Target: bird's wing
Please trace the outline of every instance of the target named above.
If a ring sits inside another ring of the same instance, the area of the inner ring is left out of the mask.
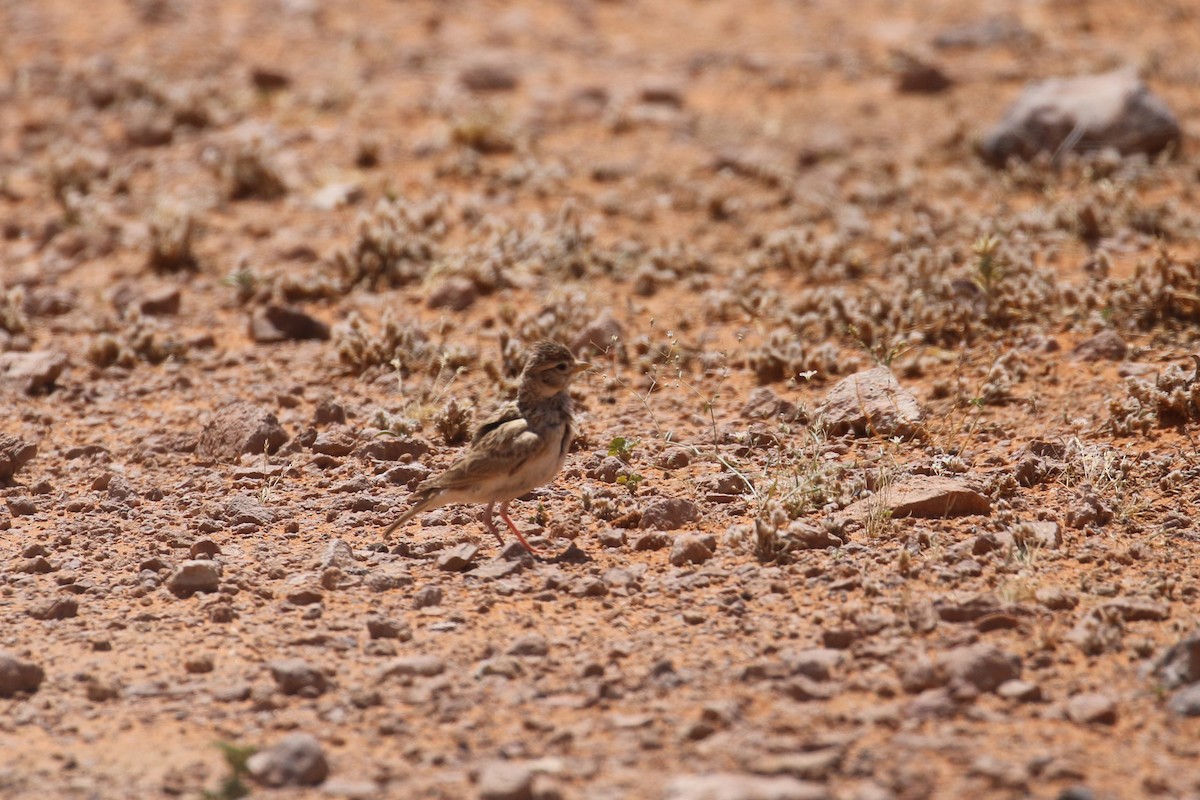
[[[516,402],[506,402],[499,407],[486,419],[481,423],[473,435],[472,440],[473,445],[491,431],[508,422],[520,418],[520,410]]]
[[[486,423],[489,427],[478,436],[464,455],[454,463],[443,473],[427,483],[429,488],[451,489],[469,486],[489,477],[512,474],[545,445],[543,438],[529,429],[526,421],[522,416],[511,419]]]

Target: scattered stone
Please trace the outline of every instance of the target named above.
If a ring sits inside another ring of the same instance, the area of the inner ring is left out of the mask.
[[[700,514],[698,506],[692,501],[679,498],[668,498],[652,501],[642,511],[639,527],[643,529],[650,529],[662,531],[678,529],[687,523],[693,522],[699,518]]]
[[[409,437],[382,435],[370,439],[358,449],[357,454],[361,456],[379,461],[398,461],[405,457],[414,458],[419,458],[429,451],[430,447],[429,443],[417,437]]]
[[[430,677],[441,674],[445,669],[445,662],[440,657],[432,655],[409,655],[399,657],[388,663],[379,673],[378,680],[382,681],[389,678],[417,676]]]
[[[675,538],[669,557],[670,563],[675,566],[682,566],[690,563],[699,564],[703,563],[712,557],[715,546],[715,539],[711,535],[683,534]]]
[[[437,568],[442,571],[453,572],[463,572],[470,568],[479,551],[479,547],[469,542],[463,542],[441,554],[437,560]]]
[[[37,445],[26,441],[16,436],[5,434],[0,434],[0,484],[8,484],[16,473],[37,455]]]
[[[184,664],[186,672],[190,674],[205,674],[213,672],[215,665],[213,657],[207,653],[202,655],[192,656],[186,659]]]
[[[38,665],[20,658],[12,652],[0,650],[0,697],[5,698],[13,697],[17,692],[35,692],[44,679],[44,670]]]
[[[935,35],[932,43],[938,48],[980,48],[1008,44],[1016,44],[1032,42],[1036,37],[1017,17],[1009,15],[997,15],[949,27]]]
[[[459,75],[459,82],[470,91],[481,92],[490,92],[513,91],[517,86],[519,81],[517,73],[511,66],[496,62],[480,62],[471,65],[462,70]]]
[[[311,698],[324,693],[327,687],[327,681],[323,672],[302,659],[291,658],[272,661],[268,665],[279,691],[287,695],[300,695]]]
[[[1039,604],[1051,610],[1072,610],[1079,604],[1079,597],[1075,594],[1056,586],[1054,587],[1044,587],[1037,590],[1035,598]]]
[[[740,411],[741,416],[749,419],[762,420],[774,420],[782,422],[791,422],[798,421],[803,416],[796,405],[780,398],[770,387],[761,387],[752,391],[751,395]]]
[[[1067,702],[1066,709],[1067,718],[1078,724],[1099,724],[1110,725],[1115,724],[1117,717],[1117,709],[1115,701],[1103,694],[1097,693],[1087,693],[1074,696]]]
[[[902,93],[910,93],[933,94],[943,91],[951,86],[953,82],[940,67],[924,58],[908,53],[896,53],[895,57],[897,62],[896,77],[896,89]]]
[[[320,743],[313,735],[293,732],[268,749],[255,753],[246,762],[247,771],[256,782],[269,787],[302,786],[315,786],[321,784],[329,775],[329,766]]]
[[[370,639],[396,639],[402,641],[410,641],[413,635],[412,629],[408,622],[392,620],[377,614],[367,616],[366,624]]]
[[[853,374],[835,384],[817,410],[817,417],[823,419],[828,435],[839,436],[851,432],[858,436],[915,437],[923,432],[924,413],[914,396],[900,385],[887,367],[877,367]]]
[[[655,531],[643,535],[634,541],[633,548],[637,552],[648,551],[653,551],[663,549],[670,545],[672,541],[672,537],[667,534],[660,531]]]
[[[180,597],[187,597],[197,592],[214,592],[218,590],[221,576],[221,565],[216,561],[204,559],[183,561],[171,575],[166,582],[167,587],[171,592]]]
[[[141,313],[150,316],[171,316],[179,313],[181,306],[181,289],[177,286],[169,285],[147,291],[137,302],[137,306]]]
[[[58,351],[41,350],[28,352],[0,352],[0,381],[18,388],[26,394],[33,395],[45,393],[54,388],[56,381],[68,363],[68,355]]]
[[[78,601],[73,598],[55,598],[29,608],[28,613],[32,618],[40,620],[59,620],[76,617],[78,610]]]
[[[639,101],[643,103],[668,106],[677,109],[683,107],[685,102],[683,89],[676,83],[664,80],[644,83],[639,93]]]
[[[1128,346],[1124,339],[1114,330],[1108,328],[1097,335],[1078,344],[1071,353],[1078,360],[1091,362],[1101,360],[1120,361],[1124,360],[1128,352]]]
[[[235,462],[245,453],[260,455],[277,450],[288,438],[274,414],[266,410],[245,402],[235,402],[218,410],[201,432],[196,448],[197,455],[203,458],[221,462]]]
[[[788,776],[763,776],[734,773],[708,773],[710,774],[676,776],[668,782],[664,796],[665,800],[829,800],[832,796],[827,788],[819,783],[804,781]]]
[[[577,356],[582,358],[589,354],[607,355],[615,351],[619,353],[622,348],[623,332],[622,327],[609,310],[605,310],[599,317],[594,319],[582,328],[572,343],[572,350]]]
[[[432,309],[445,309],[451,311],[463,311],[471,307],[479,297],[479,290],[475,283],[468,278],[462,277],[449,277],[430,292],[426,301],[427,306]]]
[[[311,443],[310,448],[313,452],[337,458],[342,458],[354,451],[358,441],[356,436],[344,426],[337,425],[319,433]]]
[[[913,517],[924,518],[945,518],[954,516],[987,515],[991,509],[991,500],[961,479],[938,476],[915,476],[890,486],[883,487],[873,496],[856,501],[841,511],[841,516],[847,518],[864,519],[879,512],[881,506],[890,513],[891,518]]]
[[[840,767],[844,755],[842,747],[826,747],[815,750],[766,756],[753,763],[751,769],[757,773],[767,775],[785,775],[802,780],[824,782]]]
[[[516,639],[506,652],[508,655],[541,657],[547,655],[549,651],[549,646],[544,636],[536,633],[531,633]]]
[[[413,608],[417,610],[424,608],[437,606],[441,605],[443,598],[443,592],[440,586],[431,585],[424,587],[415,594],[413,598]]]
[[[994,166],[1003,166],[1010,156],[1028,160],[1040,153],[1056,154],[1059,150],[1086,152],[1111,148],[1123,155],[1142,153],[1152,156],[1169,147],[1179,147],[1182,132],[1175,116],[1162,100],[1151,92],[1132,70],[1120,69],[1103,74],[1070,78],[1055,78],[1028,85],[999,122],[984,138],[980,149],[984,159]]]
[[[1024,551],[1049,550],[1057,550],[1062,544],[1063,539],[1060,525],[1055,520],[1029,521],[1020,523],[1009,530],[1015,545]]]
[[[1170,697],[1167,703],[1168,709],[1173,713],[1181,716],[1190,717],[1200,716],[1200,683],[1196,683],[1179,690]]]
[[[1004,682],[996,689],[996,693],[1002,697],[1020,702],[1039,702],[1043,697],[1041,687],[1029,681],[1018,679],[1012,679]]]
[[[1171,689],[1186,685],[1200,683],[1200,629],[1193,632],[1167,650],[1158,660],[1153,668],[1153,672],[1160,680],[1164,688]]]
[[[87,681],[85,688],[85,695],[90,702],[106,702],[117,698],[122,695],[123,687],[116,679],[102,679],[94,677]]]
[[[1019,678],[1021,673],[1021,663],[1019,657],[1004,652],[993,646],[984,644],[977,644],[958,647],[946,653],[939,659],[938,668],[953,689],[955,684],[969,686],[979,692],[991,692],[1007,681]]]
[[[329,211],[359,203],[366,197],[366,193],[362,185],[356,182],[335,182],[323,186],[312,195],[311,202],[315,209]]]
[[[331,334],[329,325],[301,310],[290,306],[270,305],[255,309],[249,321],[249,335],[252,340],[259,343],[273,343],[291,340],[328,340]]]
[[[655,460],[655,466],[666,471],[676,470],[687,466],[691,463],[692,453],[690,449],[685,447],[676,446],[666,448],[659,454]]]
[[[340,539],[334,539],[328,543],[319,563],[322,569],[337,568],[347,573],[359,570],[358,564],[351,547],[348,543]]]
[[[477,782],[480,800],[534,800],[533,785],[535,772],[528,764],[510,761],[493,761],[484,765],[480,771]]]
[[[1166,603],[1146,599],[1128,598],[1121,598],[1103,603],[1101,607],[1106,613],[1116,615],[1125,622],[1148,621],[1161,621],[1167,619],[1170,614],[1170,606]]]
[[[284,598],[290,603],[296,606],[305,606],[317,604],[323,602],[323,594],[319,589],[314,586],[303,586],[289,590]]]

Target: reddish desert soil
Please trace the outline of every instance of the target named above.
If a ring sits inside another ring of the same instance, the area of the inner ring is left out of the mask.
[[[234,797],[220,743],[265,751],[293,732],[313,735],[329,765],[320,785],[272,789],[245,777],[253,793],[286,797],[723,798],[1200,797],[1199,722],[1176,709],[1158,661],[1197,626],[1197,403],[1191,391],[1200,277],[1198,10],[1189,2],[562,2],[11,0],[0,3],[1,350],[66,355],[52,386],[5,378],[0,433],[37,447],[0,493],[0,650],[43,671],[41,683],[0,699],[0,795],[7,798]],[[523,348],[540,337],[566,341],[595,366],[574,388],[580,435],[558,481],[515,503],[515,517],[549,556],[537,562],[486,534],[473,507],[451,507],[415,518],[386,549],[376,545],[417,481],[461,453],[463,427],[512,391]],[[1168,158],[1119,158],[1103,153],[990,169],[974,146],[1029,81],[1134,66],[1181,121],[1185,145]],[[927,415],[917,435],[831,433],[820,404],[839,379],[884,363]],[[908,482],[933,476],[961,481],[988,498],[987,513],[901,519],[887,505]],[[201,432],[236,423],[233,405],[276,418],[287,440],[215,449]],[[250,321],[287,306],[331,327],[330,338],[260,341]],[[936,94],[897,90],[903,53],[940,68],[953,83]],[[1072,349],[1105,331],[1129,345],[1123,357],[1081,360]],[[180,565],[195,558],[220,578],[195,594],[179,588]],[[1002,268],[990,274],[976,245],[991,236]],[[683,503],[661,532],[650,528],[668,498]]]

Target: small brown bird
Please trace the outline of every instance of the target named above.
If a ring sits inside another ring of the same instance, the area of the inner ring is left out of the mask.
[[[477,429],[466,452],[442,473],[421,483],[409,499],[415,504],[385,530],[385,540],[400,526],[421,512],[452,504],[469,503],[487,503],[481,520],[503,545],[504,540],[493,520],[493,508],[499,503],[499,515],[529,553],[536,553],[507,514],[511,500],[551,481],[562,467],[573,436],[571,401],[567,390],[574,377],[590,366],[578,360],[561,344],[543,341],[532,345],[520,377],[517,399],[503,405]]]

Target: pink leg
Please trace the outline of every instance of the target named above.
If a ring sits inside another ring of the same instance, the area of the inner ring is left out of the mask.
[[[494,523],[493,514],[493,510],[495,503],[494,501],[488,504],[481,517],[488,531],[496,536],[502,546],[505,541]],[[504,513],[502,506],[502,516]]]
[[[507,510],[510,502],[506,501],[500,505],[499,511],[500,516],[525,549],[530,553],[536,556],[538,553],[526,540],[521,532],[515,525],[508,515]]]

